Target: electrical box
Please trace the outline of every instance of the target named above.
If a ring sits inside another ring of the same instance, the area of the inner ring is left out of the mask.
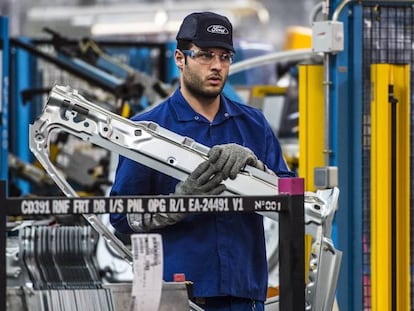
[[[335,21],[323,21],[319,22],[314,22],[312,26],[312,48],[313,52],[334,53],[338,52],[343,51],[344,47],[344,40],[343,23]]]
[[[323,189],[331,188],[339,186],[338,185],[338,168],[333,166],[329,166],[327,167],[318,167],[314,169],[314,184],[316,188]]]

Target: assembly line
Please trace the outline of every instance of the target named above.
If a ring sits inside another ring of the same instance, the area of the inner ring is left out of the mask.
[[[305,12],[293,25],[277,30],[278,40],[269,40],[267,31],[294,20],[293,3],[256,1],[214,1],[216,9],[202,2],[170,1],[111,3],[107,0],[96,0],[62,6],[36,0],[21,16],[22,35],[16,35],[16,3],[0,6],[0,213],[0,247],[4,250],[0,260],[0,310],[21,311],[67,310],[148,311],[336,311],[341,310],[408,311],[413,304],[413,171],[412,98],[414,58],[413,1],[302,0],[294,9]],[[277,21],[284,14],[287,21]]]

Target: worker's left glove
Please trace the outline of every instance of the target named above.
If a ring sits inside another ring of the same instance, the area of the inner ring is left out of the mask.
[[[205,161],[200,164],[197,167],[184,181],[179,182],[176,187],[174,194],[179,195],[218,195],[225,191],[226,189],[225,185],[221,183],[223,179],[221,172],[217,171],[214,165],[212,165],[209,161]],[[130,227],[137,232],[144,232],[155,229],[159,229],[176,223],[185,218],[187,214],[183,213],[158,213],[154,214],[145,213],[141,214],[127,214],[127,220]]]
[[[212,147],[208,152],[209,162],[216,166],[216,169],[222,172],[223,176],[223,179],[230,177],[230,179],[235,179],[238,173],[248,165],[252,166],[259,169],[263,171],[268,171],[267,167],[261,162],[251,150],[247,148],[237,144],[233,143],[218,145]]]
[[[172,225],[183,219],[185,216],[185,214],[179,213],[158,213],[154,214],[145,213],[141,214],[127,214],[127,218],[128,224],[135,232],[146,232],[155,229],[159,229],[169,225]]]

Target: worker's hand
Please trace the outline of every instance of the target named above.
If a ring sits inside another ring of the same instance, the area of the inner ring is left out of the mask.
[[[265,166],[262,162],[258,160],[254,153],[249,149],[240,145],[232,143],[227,144],[213,146],[208,152],[209,162],[215,166],[217,170],[221,171],[223,175],[223,179],[230,177],[230,179],[235,179],[238,173],[247,165],[249,165],[265,171]]]
[[[128,224],[135,232],[146,232],[151,230],[158,229],[165,227],[169,225],[172,225],[181,220],[185,217],[185,214],[177,213],[159,213],[155,214],[143,213],[141,214],[127,214],[127,218]]]
[[[175,190],[175,194],[180,195],[217,195],[222,193],[226,189],[225,185],[221,183],[223,179],[221,172],[218,172],[212,164],[207,161],[202,163],[188,176],[186,180],[178,183]],[[127,214],[127,220],[130,227],[136,232],[146,232],[151,230],[158,229],[177,223],[186,217],[186,214],[182,213],[162,213],[152,214],[145,213],[141,214]]]
[[[223,181],[223,176],[221,172],[217,170],[215,166],[208,161],[204,161],[191,173],[185,181],[178,183],[175,190],[175,194],[182,195],[217,195],[221,193],[226,189],[225,185],[220,183]]]

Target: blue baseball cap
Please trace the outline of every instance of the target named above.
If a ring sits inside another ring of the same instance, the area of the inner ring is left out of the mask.
[[[192,13],[185,17],[181,25],[176,38],[178,40],[187,40],[192,42],[202,48],[216,47],[234,51],[232,35],[233,29],[231,24],[227,17],[211,12],[195,12],[197,13]]]

